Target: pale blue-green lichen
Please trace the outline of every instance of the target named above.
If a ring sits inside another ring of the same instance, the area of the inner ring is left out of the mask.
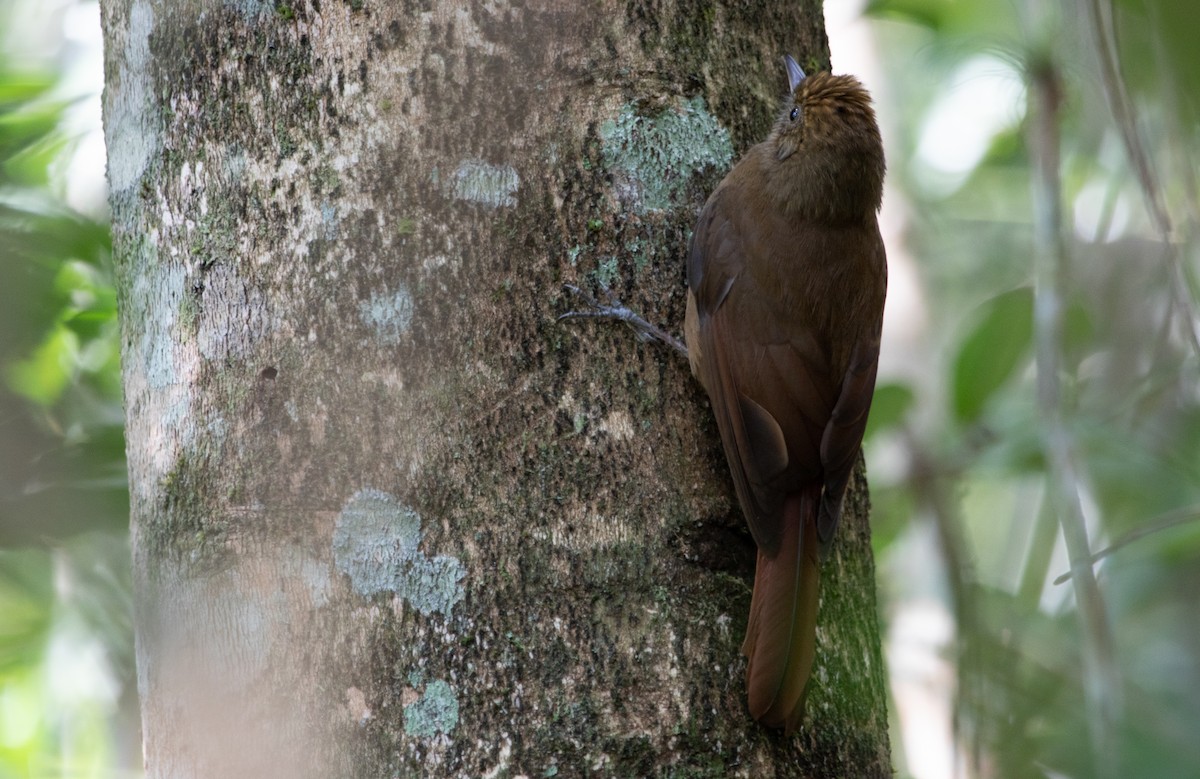
[[[394,592],[424,614],[440,613],[449,616],[453,607],[463,596],[464,567],[455,557],[442,555],[427,557],[421,550],[421,520],[417,512],[387,493],[372,489],[364,489],[353,495],[336,518],[333,539],[334,558],[338,569],[349,576],[351,583],[360,594],[369,596],[385,592]]]
[[[265,16],[275,12],[276,4],[274,0],[225,0],[224,5],[235,9],[244,15],[252,18]]]
[[[703,99],[697,96],[685,101],[679,108],[670,108],[654,116],[641,116],[633,104],[627,104],[615,119],[604,122],[600,129],[603,163],[614,176],[614,185],[618,197],[640,211],[666,210],[676,205],[693,174],[709,167],[724,171],[733,159],[733,148],[729,134],[706,109]]]
[[[147,242],[142,242],[135,250],[135,257],[132,261],[139,268],[134,277],[131,297],[142,309],[142,326],[140,336],[133,344],[133,348],[140,357],[146,381],[151,388],[160,389],[171,387],[179,383],[179,333],[177,328],[179,303],[183,298],[186,278],[185,270],[179,266],[159,262],[155,248]]]
[[[428,738],[441,734],[448,734],[458,723],[458,701],[452,687],[443,680],[434,680],[427,685],[423,695],[416,701],[404,707],[403,715],[405,733],[410,736],[421,738]]]
[[[142,0],[135,0],[129,11],[128,24],[124,39],[116,35],[117,46],[125,51],[115,78],[110,79],[105,91],[106,110],[105,135],[108,152],[108,180],[113,192],[121,193],[137,184],[161,146],[160,129],[151,108],[154,89],[150,69],[152,63],[149,42],[155,26],[155,17],[151,4]]]
[[[612,288],[615,284],[619,277],[619,267],[616,258],[609,256],[601,261],[595,271],[595,276],[598,283],[605,288]]]
[[[461,163],[451,177],[450,184],[452,194],[456,199],[465,200],[495,207],[517,205],[515,194],[519,187],[519,177],[515,169],[506,165],[494,165],[476,160],[466,160]]]
[[[393,345],[399,342],[403,333],[407,331],[411,323],[413,312],[413,302],[410,292],[403,284],[391,292],[372,294],[370,299],[359,303],[359,314],[361,321],[373,330],[380,342],[386,345]]]
[[[335,206],[327,201],[323,201],[320,206],[322,221],[324,238],[331,241],[337,238],[339,220]]]

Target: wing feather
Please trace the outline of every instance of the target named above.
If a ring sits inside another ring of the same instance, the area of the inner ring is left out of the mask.
[[[688,255],[689,313],[689,348],[695,351],[693,369],[709,394],[739,501],[759,549],[770,556],[777,552],[782,534],[782,509],[786,496],[816,483],[825,486],[817,532],[823,553],[834,535],[843,494],[858,453],[873,390],[878,356],[878,330],[864,333],[848,357],[835,353],[832,335],[850,332],[839,300],[811,299],[824,292],[806,287],[805,245],[812,254],[837,252],[836,235],[814,234],[820,228],[773,224],[761,231],[774,235],[790,229],[798,236],[787,257],[770,258],[772,247],[764,245],[744,217],[745,210],[726,207],[740,201],[723,186],[714,193],[699,217]],[[876,252],[882,264],[882,244],[858,248],[860,252]],[[877,294],[881,305],[883,290],[851,290],[850,295]],[[780,267],[800,278],[784,276]]]

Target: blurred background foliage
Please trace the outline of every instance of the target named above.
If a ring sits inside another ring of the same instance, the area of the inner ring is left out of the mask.
[[[108,225],[104,202],[72,185],[73,174],[90,165],[102,182],[104,158],[79,159],[89,107],[98,112],[98,92],[78,79],[79,69],[98,69],[98,49],[71,38],[69,24],[99,24],[95,3],[57,2],[0,2],[0,446],[0,777],[119,776],[140,765],[133,669],[127,494],[124,463],[118,341]]]
[[[1011,0],[871,0],[866,9],[887,78],[881,112],[893,117],[890,180],[904,206],[903,248],[917,269],[923,328],[880,385],[868,451],[889,641],[900,726],[895,743],[901,775],[948,776],[948,761],[930,761],[916,718],[930,713],[899,701],[905,675],[928,682],[936,677],[893,652],[916,602],[947,615],[949,629],[916,637],[946,658],[954,704],[950,718],[958,775],[986,777],[1200,777],[1200,618],[1195,595],[1200,579],[1200,434],[1196,292],[1200,54],[1200,5],[1190,0]],[[1083,576],[1055,583],[1071,566],[1063,529],[1088,542],[1079,562],[1112,545],[1121,547],[1095,565],[1095,587]]]
[[[894,337],[873,410],[867,448],[895,708],[895,763],[901,777],[1196,777],[1200,770],[1200,411],[1195,270],[1200,257],[1197,161],[1200,5],[1191,0],[1011,0],[869,0],[865,11],[884,74],[874,88],[889,139],[890,207],[901,226],[892,244]],[[102,177],[103,155],[96,141],[99,58],[98,12],[92,0],[11,0],[0,8],[0,707],[0,776],[124,776],[140,771],[115,304],[104,200],[78,192],[80,177]],[[1119,547],[1094,565],[1096,587],[1054,580],[1071,568],[1063,527],[1085,530],[1090,553]]]

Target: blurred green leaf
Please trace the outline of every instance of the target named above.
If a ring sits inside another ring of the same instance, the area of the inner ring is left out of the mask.
[[[945,39],[963,35],[997,38],[1015,32],[1015,14],[1008,3],[982,2],[965,2],[961,0],[871,0],[863,12],[865,16],[900,21],[926,28]]]
[[[0,551],[0,624],[0,676],[36,661],[43,652],[49,628],[51,607],[53,602],[49,559],[46,552],[27,550],[23,551]]]
[[[48,92],[55,85],[55,79],[52,74],[46,73],[15,72],[4,68],[0,63],[0,110],[4,110],[9,104],[18,103],[26,103]]]
[[[870,440],[876,433],[900,425],[915,402],[914,391],[906,384],[892,382],[880,384],[876,387],[864,436],[864,441]]]
[[[1033,297],[1031,288],[1023,287],[1001,294],[981,306],[980,319],[974,330],[965,338],[954,362],[953,375],[954,413],[960,422],[969,423],[977,420],[990,399],[1009,378],[1029,353],[1032,335],[1032,319]]]
[[[105,329],[113,321],[111,312],[101,309],[86,309],[71,315],[64,321],[64,325],[83,342],[89,341],[101,337]]]
[[[28,186],[49,186],[51,179],[52,164],[61,158],[70,146],[68,138],[60,134],[52,132],[24,146],[7,158],[4,164],[6,176],[14,182]]]
[[[864,11],[865,15],[881,18],[890,18],[938,30],[943,26],[947,11],[948,3],[943,0],[871,0]]]
[[[873,549],[877,555],[881,555],[911,526],[911,520],[919,511],[913,492],[906,485],[892,486],[872,481],[871,486],[872,511],[871,524],[871,540]]]
[[[47,102],[35,104],[26,104],[16,110],[5,112],[0,108],[0,157],[6,175],[11,176],[16,168],[12,162],[30,147],[47,146],[58,141],[61,137],[57,131],[62,118],[62,105],[58,103]],[[42,156],[43,161],[50,159]]]
[[[78,340],[68,328],[55,327],[46,338],[29,357],[12,363],[8,368],[7,377],[9,386],[12,391],[39,405],[48,406],[57,401],[72,378],[75,359],[78,352]]]

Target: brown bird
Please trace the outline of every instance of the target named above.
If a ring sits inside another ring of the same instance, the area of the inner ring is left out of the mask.
[[[820,73],[807,77],[791,57],[785,57],[791,93],[768,139],[750,149],[710,196],[699,217],[687,258],[688,300],[685,336],[692,370],[709,394],[740,503],[759,551],[746,642],[749,711],[756,719],[791,733],[800,722],[814,657],[820,559],[827,553],[837,525],[845,489],[859,451],[875,384],[886,283],[886,257],[876,218],[881,202],[885,163],[879,130],[868,94],[856,78]]]
[[[711,401],[738,498],[759,551],[744,653],[748,659],[747,681],[749,712],[764,724],[793,732],[802,719],[808,679],[814,662],[819,566],[834,537],[844,493],[859,451],[875,384],[886,283],[886,259],[876,217],[881,202],[885,163],[879,131],[868,93],[854,77],[819,72],[808,78],[790,56],[785,58],[791,92],[767,140],[751,148],[711,194],[698,219],[687,257],[686,347],[623,307],[592,305],[593,310],[564,316],[618,318],[684,352]]]

